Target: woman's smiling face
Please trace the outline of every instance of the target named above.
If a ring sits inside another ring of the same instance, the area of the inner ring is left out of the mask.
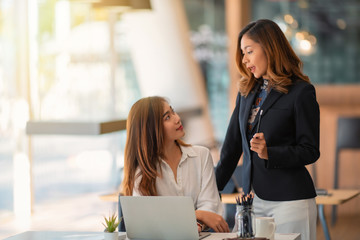
[[[267,70],[268,64],[266,55],[261,45],[251,39],[246,34],[242,37],[241,42],[241,48],[243,56],[242,61],[243,64],[245,64],[247,69],[248,69],[254,74],[255,78],[259,78],[263,77],[265,79],[269,79],[267,75]]]

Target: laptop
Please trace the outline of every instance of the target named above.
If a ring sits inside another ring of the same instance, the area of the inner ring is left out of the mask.
[[[127,237],[129,239],[144,239],[169,240],[173,239],[184,240],[198,240],[210,235],[210,233],[204,232],[198,233],[194,206],[191,197],[181,196],[120,196],[120,200]]]

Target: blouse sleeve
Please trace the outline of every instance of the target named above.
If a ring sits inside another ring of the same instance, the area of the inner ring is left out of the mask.
[[[220,198],[216,183],[215,177],[213,160],[209,150],[206,149],[205,153],[201,155],[202,166],[202,170],[201,188],[197,201],[196,206],[196,210],[201,210],[210,211],[222,215],[223,213],[223,208],[221,204]]]

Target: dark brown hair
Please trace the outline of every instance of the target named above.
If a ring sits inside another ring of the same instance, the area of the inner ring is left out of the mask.
[[[239,83],[239,90],[242,95],[246,97],[258,81],[242,61],[243,59],[243,55],[241,49],[241,38],[245,35],[255,42],[259,43],[262,47],[267,58],[268,65],[267,70],[267,74],[270,77],[269,82],[270,87],[280,92],[284,93],[288,93],[288,88],[292,83],[291,77],[296,77],[306,82],[310,82],[309,78],[302,73],[302,63],[298,56],[296,55],[284,34],[276,23],[270,20],[265,19],[261,19],[250,23],[240,32],[238,39],[236,57],[236,63],[242,77]]]
[[[163,119],[164,103],[167,102],[165,98],[156,96],[139,99],[132,107],[129,113],[126,126],[127,136],[125,147],[124,162],[124,178],[122,184],[122,192],[126,195],[132,195],[135,181],[137,177],[141,176],[141,180],[138,186],[138,190],[142,195],[153,196],[157,196],[156,184],[156,178],[162,173],[160,168],[158,172],[157,166],[161,166],[160,162],[163,157],[164,145],[164,136]],[[180,140],[175,141],[180,145],[189,146]],[[137,169],[140,170],[139,175],[135,176]]]

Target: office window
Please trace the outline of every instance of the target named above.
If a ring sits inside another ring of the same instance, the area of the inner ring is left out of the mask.
[[[15,7],[15,3],[11,1],[0,1],[0,167],[1,171],[0,178],[0,220],[10,216],[13,210],[13,153],[17,143],[15,136],[21,123],[22,122],[18,121],[21,116],[22,108],[24,101],[21,95],[19,87],[19,82],[16,57],[16,40],[17,32],[15,19],[11,17],[19,11]]]

